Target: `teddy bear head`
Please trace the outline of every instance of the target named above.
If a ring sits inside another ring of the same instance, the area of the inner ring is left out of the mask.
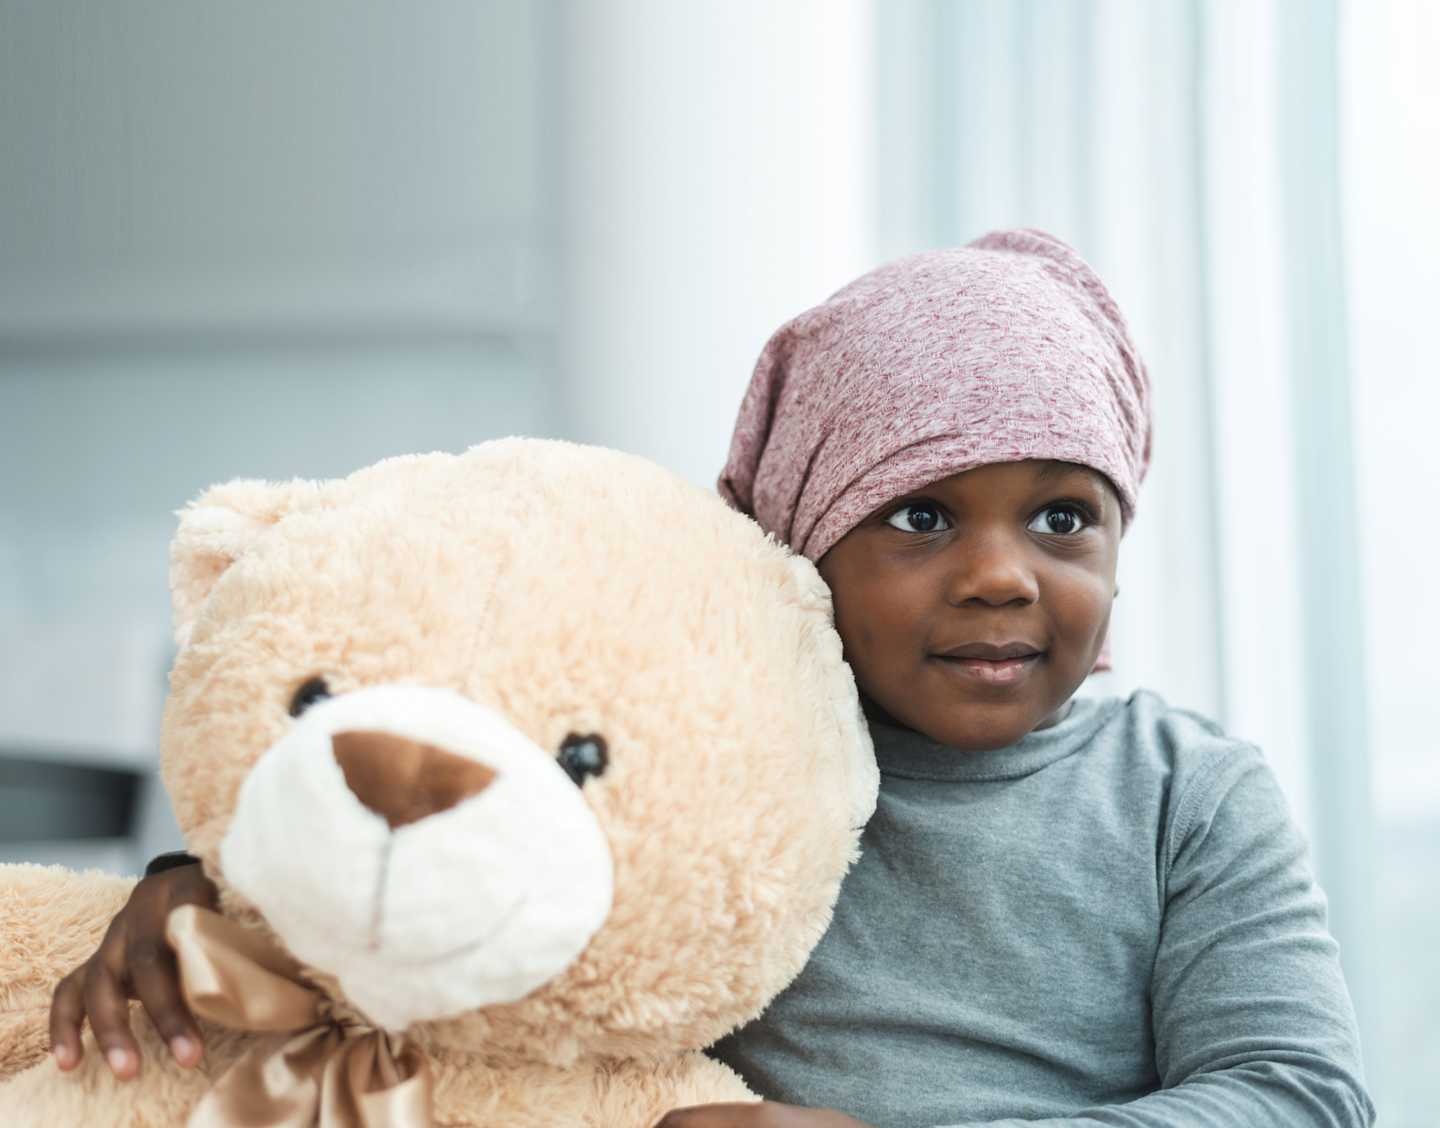
[[[876,797],[877,774],[854,683],[832,624],[830,595],[814,569],[708,493],[637,457],[570,443],[508,438],[463,453],[399,457],[327,483],[237,481],[210,489],[181,514],[171,571],[178,644],[162,731],[162,773],[188,844],[220,887],[225,912],[280,942],[334,1001],[378,1026],[487,1055],[565,1064],[584,1056],[642,1055],[703,1047],[756,1014],[797,973],[822,933]]]

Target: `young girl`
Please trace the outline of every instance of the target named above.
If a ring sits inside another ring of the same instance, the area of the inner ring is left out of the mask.
[[[1260,752],[1147,692],[1108,701],[1073,696],[1091,670],[1102,666],[1119,550],[1149,458],[1148,378],[1116,306],[1094,273],[1062,242],[1034,230],[993,234],[965,248],[913,256],[872,272],[778,330],[763,352],[740,412],[721,494],[818,565],[834,594],[838,629],[864,698],[883,778],[879,802],[827,933],[803,972],[760,1018],[713,1047],[767,1102],[675,1110],[665,1128],[1017,1125],[1226,1126],[1370,1125],[1375,1113],[1362,1081],[1354,1015],[1301,838]],[[138,996],[182,1063],[198,1062],[201,1047],[162,937],[169,907],[214,896],[194,865],[144,879],[95,956],[57,987],[50,1026],[60,1068],[79,1063],[79,1026],[86,1012],[115,1072],[130,1077],[140,1066],[126,1018],[126,993]]]

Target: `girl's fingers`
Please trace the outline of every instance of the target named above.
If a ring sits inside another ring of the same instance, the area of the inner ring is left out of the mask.
[[[183,1001],[173,957],[164,939],[165,916],[173,905],[189,903],[214,908],[218,900],[216,887],[205,877],[200,865],[180,867],[140,880],[121,913],[113,920],[95,955],[60,981],[52,997],[49,1022],[52,1051],[61,1070],[75,1069],[83,1055],[82,1024],[88,1015],[96,1040],[116,1076],[126,1080],[140,1071],[140,1052],[130,1026],[128,995],[137,995],[177,1061],[186,1066],[197,1064],[204,1050],[196,1022]]]
[[[84,1017],[83,978],[86,965],[82,965],[63,978],[53,993],[49,1019],[49,1029],[52,1052],[60,1069],[68,1071],[78,1065],[83,1055],[80,1027]]]
[[[123,1080],[131,1079],[139,1072],[140,1054],[129,1024],[129,1006],[120,975],[104,957],[105,949],[102,945],[101,953],[86,965],[84,985],[84,1008],[88,1016],[98,1044],[115,1076]]]
[[[198,865],[179,867],[173,871],[174,879],[173,891],[170,900],[171,907],[182,904],[194,904],[211,909],[218,908],[218,887],[206,877],[202,867]]]
[[[673,1110],[656,1123],[655,1128],[739,1128],[744,1125],[758,1128],[767,1123],[767,1105],[751,1103],[718,1103],[704,1106],[694,1106]]]
[[[173,953],[162,940],[140,940],[130,946],[126,959],[130,983],[156,1028],[169,1047],[177,1062],[186,1068],[199,1063],[203,1048],[198,1028],[182,997],[178,971]]]
[[[763,1102],[721,1103],[673,1110],[656,1123],[655,1128],[870,1128],[864,1123],[832,1109],[815,1109],[781,1103]]]

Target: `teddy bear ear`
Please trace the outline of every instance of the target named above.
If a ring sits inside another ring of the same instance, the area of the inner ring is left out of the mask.
[[[177,513],[180,523],[171,545],[169,574],[176,644],[182,649],[187,645],[195,619],[218,580],[268,529],[315,497],[318,485],[301,480],[285,483],[240,479],[212,487]]]

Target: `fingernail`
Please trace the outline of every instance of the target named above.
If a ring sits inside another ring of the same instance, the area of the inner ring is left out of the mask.
[[[58,1064],[62,1068],[69,1068],[74,1062],[73,1052],[68,1045],[62,1044],[54,1047],[53,1052]]]
[[[170,1046],[174,1058],[182,1064],[190,1064],[197,1055],[197,1047],[193,1040],[186,1036],[181,1035],[171,1039]]]
[[[118,1048],[108,1050],[106,1056],[107,1062],[114,1073],[121,1074],[129,1069],[131,1062],[131,1056],[128,1051]]]

